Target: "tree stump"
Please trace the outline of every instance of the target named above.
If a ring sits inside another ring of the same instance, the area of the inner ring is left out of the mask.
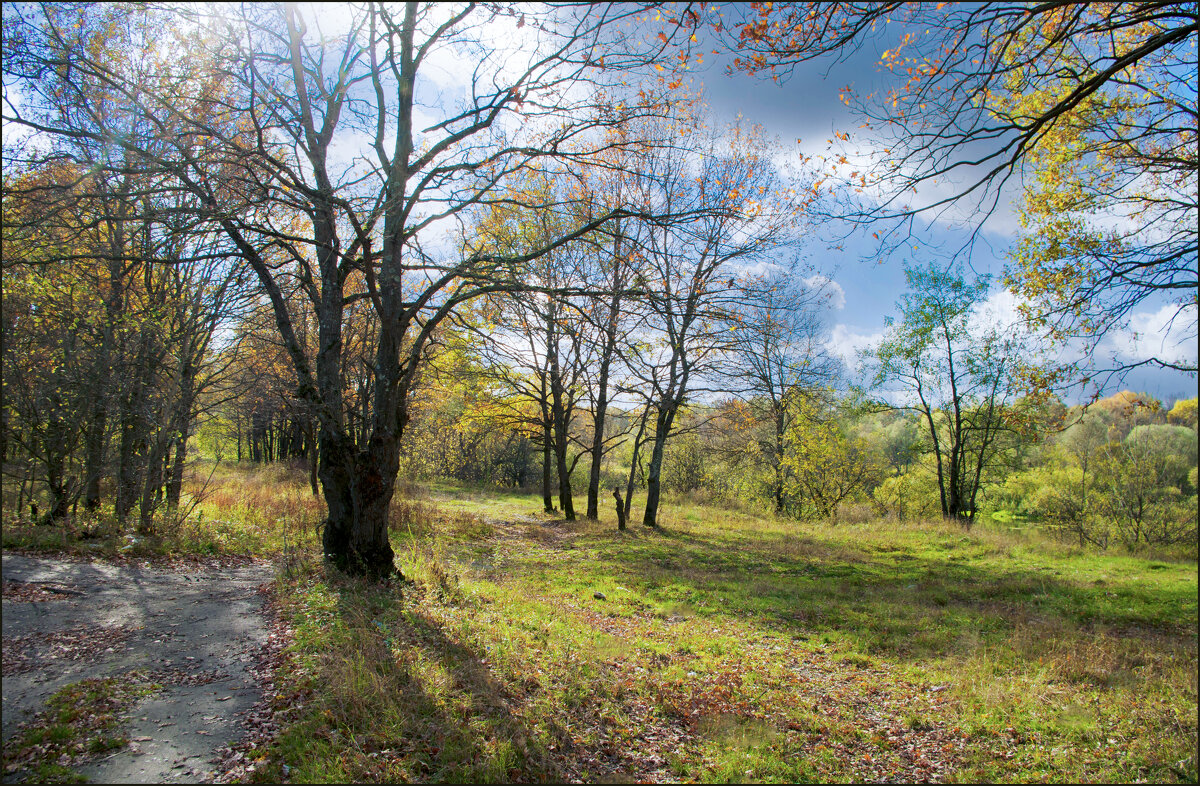
[[[619,490],[614,487],[613,492],[618,520],[618,530],[622,531],[626,529],[626,522],[624,508],[624,503]]]

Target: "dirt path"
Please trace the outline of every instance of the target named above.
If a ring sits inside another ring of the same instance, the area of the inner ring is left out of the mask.
[[[59,688],[86,678],[113,676],[141,668],[164,687],[132,707],[127,733],[133,744],[115,753],[80,766],[77,770],[91,781],[144,783],[210,780],[214,777],[213,758],[219,747],[236,742],[244,734],[239,721],[261,696],[250,669],[256,652],[268,636],[258,586],[272,577],[272,567],[263,563],[232,567],[186,564],[152,567],[147,563],[124,565],[4,553],[2,560],[4,588],[2,631],[4,647],[2,733],[5,746],[21,724],[45,708],[45,700]],[[22,772],[4,773],[5,783],[21,778]]]

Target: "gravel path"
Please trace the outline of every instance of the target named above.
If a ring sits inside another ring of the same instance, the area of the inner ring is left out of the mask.
[[[272,578],[272,568],[264,563],[235,567],[183,564],[157,568],[143,562],[126,565],[5,553],[1,561],[6,593],[2,610],[2,634],[4,643],[2,732],[5,745],[21,724],[45,707],[45,700],[62,686],[87,678],[117,675],[136,668],[145,670],[165,688],[133,706],[127,731],[131,746],[77,769],[91,781],[125,783],[193,782],[213,779],[213,758],[218,747],[235,743],[244,734],[239,722],[261,696],[251,671],[255,650],[265,643],[268,633],[256,587]],[[5,773],[5,783],[22,777],[19,773]]]

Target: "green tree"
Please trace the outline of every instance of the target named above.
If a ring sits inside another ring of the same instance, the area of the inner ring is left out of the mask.
[[[918,413],[923,421],[936,470],[942,515],[969,524],[977,512],[978,493],[1011,446],[1012,438],[1025,417],[1020,409],[1011,405],[1015,384],[1011,371],[1019,346],[1015,336],[995,324],[985,325],[980,313],[991,283],[985,276],[972,282],[932,265],[926,268],[906,270],[909,292],[899,300],[900,320],[889,319],[885,337],[869,358],[875,369],[874,384],[891,393],[896,408]]]
[[[832,391],[826,391],[826,397],[808,396],[797,399],[792,406],[795,410],[785,437],[785,452],[782,460],[785,509],[797,517],[830,519],[836,517],[839,505],[864,493],[878,481],[882,471],[875,453],[865,439],[849,434],[844,421],[845,413],[839,412],[832,400]]]

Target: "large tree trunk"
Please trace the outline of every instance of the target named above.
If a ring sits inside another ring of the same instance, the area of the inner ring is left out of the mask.
[[[656,428],[651,457],[647,470],[647,497],[643,520],[644,525],[650,527],[657,527],[657,510],[659,505],[661,484],[660,477],[665,449],[665,444],[672,424],[676,406],[672,403],[667,403],[660,409],[656,422]]]
[[[320,479],[328,511],[322,538],[325,557],[338,568],[346,572],[379,578],[394,574],[394,554],[388,538],[388,511],[394,491],[398,461],[398,447],[377,452],[369,450],[357,451],[349,437],[323,433],[320,448]]]
[[[588,490],[587,495],[587,518],[595,520],[599,518],[599,504],[598,506],[601,466],[603,457],[605,421],[607,406],[607,392],[608,360],[607,355],[602,361],[594,414],[593,437],[591,449]]]
[[[111,257],[108,263],[109,292],[104,301],[105,317],[97,362],[97,377],[89,426],[85,431],[84,510],[95,511],[100,505],[100,483],[104,467],[104,452],[113,386],[111,380],[115,370],[111,365],[117,342],[117,328],[125,308],[124,281],[126,271],[123,259],[126,250],[125,223],[128,204],[126,200],[129,184],[126,179],[117,192],[117,209],[109,224],[109,248]]]

